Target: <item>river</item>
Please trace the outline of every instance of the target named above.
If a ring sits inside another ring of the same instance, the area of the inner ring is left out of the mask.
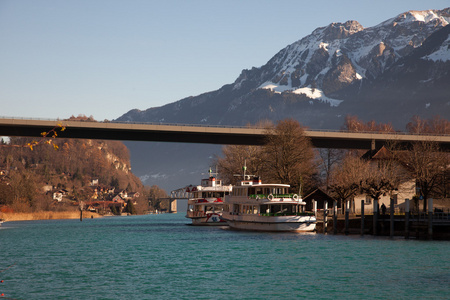
[[[0,292],[5,298],[16,299],[302,299],[448,299],[450,295],[450,242],[391,239],[383,237],[285,233],[263,233],[234,231],[221,228],[187,226],[188,222],[183,213],[152,215],[76,220],[59,220],[6,222],[0,228]]]

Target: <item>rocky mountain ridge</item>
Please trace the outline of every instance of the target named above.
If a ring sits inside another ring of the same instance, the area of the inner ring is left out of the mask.
[[[339,129],[343,124],[345,115],[355,115],[365,121],[374,120],[378,122],[391,123],[396,129],[403,130],[414,114],[426,119],[438,115],[444,118],[450,118],[450,91],[448,87],[450,80],[450,7],[442,10],[412,11],[406,12],[372,27],[365,28],[355,20],[342,23],[335,23],[316,29],[309,35],[287,46],[276,54],[263,66],[242,71],[234,83],[224,85],[222,88],[193,97],[188,97],[163,106],[144,110],[131,110],[116,120],[124,122],[158,122],[215,125],[239,125],[254,124],[263,119],[278,120],[292,117],[311,129]],[[220,147],[207,145],[154,144],[143,146],[139,143],[126,143],[130,150],[134,172],[147,184],[155,183],[167,189],[167,185],[158,181],[161,177],[166,181],[175,172],[187,178],[186,171],[201,172],[207,169],[212,154],[220,152]],[[175,154],[170,159],[173,169],[160,162],[167,158],[164,154],[171,153],[176,149],[185,154]],[[136,163],[136,157],[159,157],[150,164]]]
[[[342,123],[342,114],[356,114],[366,117],[361,111],[369,98],[365,94],[365,89],[371,90],[371,86],[384,79],[386,73],[394,74],[390,69],[395,66],[398,76],[390,81],[402,81],[402,73],[408,72],[408,65],[402,65],[397,62],[412,60],[421,61],[423,65],[432,65],[434,69],[447,70],[450,55],[444,39],[440,48],[421,57],[417,57],[427,39],[434,33],[444,29],[450,23],[450,8],[442,10],[414,11],[407,12],[373,27],[363,28],[356,20],[343,23],[335,23],[316,29],[309,35],[281,50],[262,67],[243,71],[233,84],[224,85],[221,89],[193,97],[189,97],[161,107],[144,110],[133,110],[120,117],[119,121],[192,123],[201,124],[244,125],[249,122],[254,123],[263,118],[276,119],[291,117],[301,120],[304,125],[315,128],[338,128]],[[310,119],[311,112],[321,115],[331,115],[332,122],[318,122]],[[340,107],[344,102],[351,102],[354,109],[348,106]],[[435,77],[429,77],[427,87],[434,82]],[[410,81],[411,89],[416,87],[417,82]]]

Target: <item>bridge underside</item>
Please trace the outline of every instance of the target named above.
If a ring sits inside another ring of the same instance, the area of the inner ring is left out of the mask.
[[[58,137],[63,138],[114,140],[127,141],[125,140],[140,141],[217,144],[224,145],[263,145],[265,141],[265,134],[264,129],[223,127],[207,127],[187,125],[169,125],[114,123],[67,121],[46,121],[11,119],[0,119],[0,136],[41,137],[41,132],[48,132],[61,124],[67,128],[62,132],[58,131]],[[342,132],[312,131],[304,132],[310,138],[314,148],[357,149],[380,149],[383,145],[395,141],[399,146],[408,147],[413,141],[424,140],[433,140],[438,142],[443,150],[450,151],[450,136],[423,136],[399,134],[356,133]]]
[[[67,126],[64,132],[58,132],[58,138],[64,138],[87,139],[114,140],[118,140],[165,142],[190,143],[220,144],[253,145],[262,145],[265,137],[260,134],[247,134],[203,132],[176,131],[156,130],[123,129],[111,128],[91,128],[71,126]],[[56,126],[27,126],[17,125],[13,126],[0,124],[0,136],[42,137],[41,133],[51,131]]]

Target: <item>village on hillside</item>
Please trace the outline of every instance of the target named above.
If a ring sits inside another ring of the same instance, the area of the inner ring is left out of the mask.
[[[97,213],[103,215],[110,215],[130,214],[134,213],[132,206],[137,205],[137,200],[140,196],[140,192],[135,192],[119,189],[119,190],[114,187],[99,185],[98,179],[94,179],[90,183],[89,187],[86,188],[90,193],[90,198],[83,200],[72,199],[73,192],[71,193],[66,189],[55,189],[50,186],[44,186],[43,190],[51,193],[56,205],[65,204],[69,204],[73,206],[78,206],[80,209]]]
[[[41,197],[47,201],[52,210],[59,211],[77,209],[93,212],[102,215],[112,215],[131,214],[135,213],[134,206],[138,204],[138,200],[141,195],[139,192],[130,191],[127,189],[121,189],[111,186],[100,184],[98,179],[92,179],[88,186],[78,189],[74,187],[71,189],[64,187],[47,184],[38,189]],[[0,181],[6,185],[11,187],[11,194],[14,194],[13,188],[9,183],[10,179],[8,170],[2,169],[0,172]],[[0,208],[2,212],[13,212],[13,208],[3,205]]]

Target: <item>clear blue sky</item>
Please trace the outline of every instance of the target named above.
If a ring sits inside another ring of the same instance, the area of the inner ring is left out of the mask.
[[[311,33],[315,28],[325,26],[333,22],[356,20],[366,27],[371,27],[408,10],[441,9],[450,6],[450,1],[419,0],[397,1],[343,0],[339,1],[263,0],[163,0],[157,1],[145,0],[0,0],[0,116],[34,118],[66,118],[83,114],[99,120],[114,119],[134,108],[144,110],[151,107],[160,106],[187,97],[218,89],[225,84],[234,82],[242,70],[262,66],[281,49]]]

